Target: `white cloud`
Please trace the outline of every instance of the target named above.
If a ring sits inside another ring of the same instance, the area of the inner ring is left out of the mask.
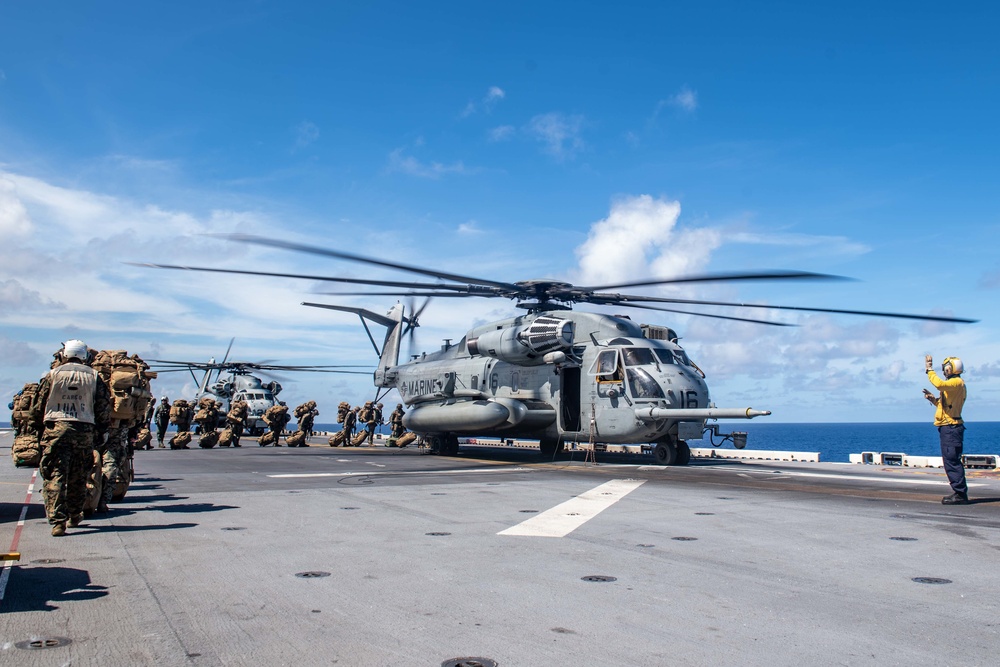
[[[65,304],[44,297],[37,291],[25,288],[18,280],[12,278],[5,280],[0,280],[0,312],[22,311],[46,309],[57,309],[66,308]]]
[[[387,169],[390,173],[397,172],[423,178],[436,179],[448,174],[456,174],[463,175],[472,173],[476,170],[466,167],[462,161],[458,161],[449,165],[437,162],[423,163],[412,156],[404,155],[402,148],[390,152]]]
[[[461,234],[477,235],[484,233],[482,229],[479,228],[478,224],[475,220],[471,220],[465,223],[461,223],[458,227],[457,231]]]
[[[493,142],[501,142],[509,140],[515,135],[516,131],[514,127],[509,125],[503,125],[491,129],[488,134],[489,140]]]
[[[496,86],[491,86],[483,100],[484,105],[488,111],[492,110],[493,106],[499,101],[505,98],[505,92],[500,88]]]
[[[476,112],[476,103],[470,100],[462,110],[459,114],[459,118],[466,118],[472,115]]]
[[[479,104],[470,100],[459,114],[459,117],[464,119],[476,113],[479,109],[480,103],[485,113],[491,113],[498,102],[504,99],[506,95],[504,90],[497,86],[490,86]]]
[[[528,135],[542,143],[546,152],[560,160],[573,158],[577,152],[581,151],[586,146],[580,134],[584,126],[584,117],[577,115],[568,115],[556,112],[538,115],[530,120],[526,129]]]
[[[7,178],[0,177],[0,236],[8,238],[15,236],[25,236],[31,233],[33,225],[27,209],[17,196],[17,187],[15,183]]]
[[[761,233],[751,232],[734,232],[729,235],[730,240],[735,243],[817,249],[821,251],[824,256],[838,255],[844,257],[856,257],[870,252],[871,248],[867,245],[842,236],[801,234],[774,232]]]
[[[23,366],[36,365],[44,362],[44,357],[26,343],[22,341],[12,339],[0,334],[0,359],[3,359],[4,366]]]
[[[698,106],[697,93],[684,85],[679,92],[669,98],[668,103],[673,106],[678,108],[686,112],[692,112],[696,110]]]
[[[586,242],[575,250],[579,261],[579,275],[576,281],[582,284],[614,283],[636,278],[653,276],[665,278],[688,274],[704,269],[713,251],[721,244],[721,232],[710,228],[677,230],[677,224],[681,209],[679,202],[653,198],[647,194],[634,197],[624,197],[614,202],[608,217],[592,225]]]
[[[320,131],[317,125],[309,121],[302,121],[294,128],[295,136],[295,148],[298,149],[304,148],[316,142],[320,136]]]

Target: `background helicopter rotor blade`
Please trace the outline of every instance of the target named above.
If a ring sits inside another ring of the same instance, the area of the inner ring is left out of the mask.
[[[519,290],[514,284],[460,275],[362,256],[350,253],[322,248],[314,246],[244,234],[224,234],[220,235],[210,235],[234,241],[284,249],[299,252],[369,264],[437,278],[444,280],[496,287],[504,289]]]
[[[216,381],[221,377],[222,369],[229,357],[235,338],[233,336],[230,341],[223,359],[221,363],[220,367],[217,372]]]
[[[221,363],[221,365],[224,365],[228,359],[234,342],[236,337],[232,337],[227,348],[227,350]]]

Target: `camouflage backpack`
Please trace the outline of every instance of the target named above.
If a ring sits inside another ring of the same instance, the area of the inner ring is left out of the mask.
[[[39,387],[38,383],[26,383],[20,393],[14,397],[11,422],[15,432],[14,440],[11,447],[11,454],[16,467],[37,467],[40,461],[41,451],[40,434],[30,420],[30,407],[36,396]]]
[[[123,425],[136,425],[143,419],[148,405],[153,398],[150,388],[150,380],[157,378],[157,373],[149,370],[149,366],[137,355],[128,356],[126,350],[102,350],[96,354],[91,365],[100,375],[108,387],[112,398],[112,418],[120,420]]]

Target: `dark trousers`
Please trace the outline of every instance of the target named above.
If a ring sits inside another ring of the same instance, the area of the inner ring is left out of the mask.
[[[941,451],[943,462],[952,490],[966,498],[968,490],[962,460],[965,424],[939,426]]]
[[[156,421],[157,431],[157,439],[160,444],[163,444],[165,434],[169,426],[169,420]]]

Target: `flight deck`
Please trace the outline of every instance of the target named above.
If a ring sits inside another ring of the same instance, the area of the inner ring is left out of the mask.
[[[515,447],[466,446],[454,457],[434,456],[412,448],[332,448],[316,437],[308,448],[260,448],[248,440],[242,449],[143,450],[135,455],[136,479],[123,501],[57,539],[48,534],[36,471],[0,465],[0,548],[21,553],[0,574],[0,662],[13,665],[502,665],[614,665],[994,664],[1000,629],[1000,473],[984,469],[968,471],[972,505],[945,507],[939,501],[948,490],[943,470],[892,465],[694,458],[689,466],[652,466],[648,455],[566,452],[553,458]],[[10,433],[2,433],[0,455],[9,455]]]

